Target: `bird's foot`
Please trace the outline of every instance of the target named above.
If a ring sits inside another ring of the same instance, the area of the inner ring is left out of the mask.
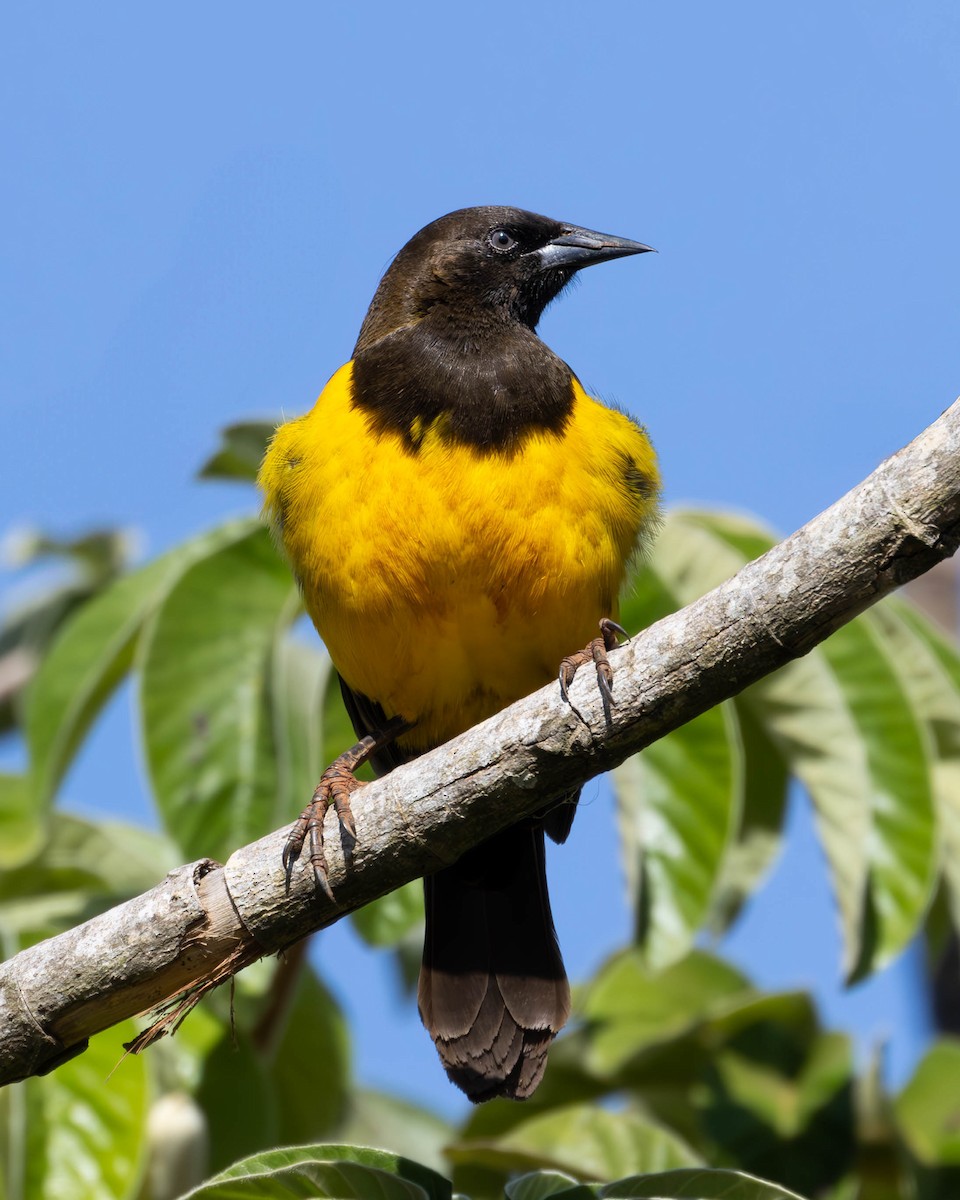
[[[613,680],[613,671],[609,663],[607,653],[619,646],[621,638],[629,642],[629,635],[620,625],[608,618],[603,618],[599,624],[601,636],[593,639],[584,649],[563,659],[560,665],[559,678],[561,694],[564,701],[571,704],[568,690],[579,668],[589,662],[594,662],[596,669],[598,686],[605,705],[613,707],[615,703],[612,690]]]
[[[351,839],[356,840],[356,827],[351,807],[350,795],[366,784],[355,777],[355,772],[366,763],[375,752],[411,728],[409,723],[398,717],[391,720],[383,729],[363,738],[337,758],[323,773],[310,801],[297,820],[284,847],[282,861],[288,879],[306,844],[308,848],[309,860],[317,884],[330,899],[334,899],[328,878],[328,870],[324,847],[323,823],[329,807],[334,807],[341,828]]]
[[[365,784],[352,775],[362,764],[363,743],[373,739],[365,738],[349,751],[339,757],[323,773],[310,801],[299,817],[283,849],[282,862],[288,878],[306,843],[308,847],[309,859],[316,881],[329,898],[334,899],[328,880],[328,869],[324,846],[323,824],[328,808],[334,806],[341,826],[353,839],[357,835],[350,802],[350,795]]]

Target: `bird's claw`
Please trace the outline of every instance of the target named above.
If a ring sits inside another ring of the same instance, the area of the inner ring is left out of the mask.
[[[300,859],[305,843],[308,847],[309,861],[317,883],[329,898],[334,899],[329,883],[327,861],[325,856],[323,825],[326,814],[331,806],[335,809],[341,828],[356,841],[356,827],[350,803],[350,795],[364,784],[352,775],[356,767],[349,753],[339,758],[325,770],[307,806],[300,815],[289,836],[282,854],[282,863],[288,879],[295,863]]]
[[[299,860],[306,842],[309,849],[309,861],[317,883],[330,900],[334,899],[328,876],[328,870],[324,847],[323,823],[330,806],[334,808],[341,828],[353,842],[357,840],[357,831],[350,800],[351,795],[365,784],[355,777],[355,773],[378,750],[412,727],[410,723],[399,717],[394,717],[381,729],[360,739],[354,746],[342,754],[324,771],[311,799],[293,827],[282,852],[282,863],[288,882],[294,865]]]
[[[616,706],[613,694],[613,671],[607,658],[608,651],[615,649],[620,643],[620,638],[629,641],[629,635],[619,624],[608,618],[603,618],[599,623],[601,636],[593,639],[584,649],[563,659],[559,671],[559,681],[562,699],[570,704],[569,689],[579,668],[592,660],[596,667],[598,687],[605,704],[610,707]]]

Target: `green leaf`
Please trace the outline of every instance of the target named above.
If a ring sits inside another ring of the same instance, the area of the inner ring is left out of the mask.
[[[225,1021],[215,1010],[209,999],[205,998],[190,1012],[189,1017],[177,1030],[175,1036],[164,1038],[150,1047],[147,1058],[164,1093],[186,1093],[194,1098],[201,1083],[207,1060],[221,1042],[225,1033],[232,1027],[229,1010]],[[206,1168],[201,1178],[207,1174]]]
[[[135,643],[148,612],[164,592],[177,568],[174,562],[166,557],[122,578],[83,607],[64,628],[43,661],[29,689],[25,721],[25,735],[30,752],[33,789],[38,806],[48,804],[89,727],[132,664]]]
[[[343,701],[338,676],[332,671],[328,680],[323,710],[323,757],[326,763],[331,762],[355,744],[357,738]],[[368,771],[367,778],[373,778],[372,773]]]
[[[657,568],[651,556],[651,561],[644,564],[629,584],[626,594],[621,598],[620,607],[621,611],[620,620],[629,633],[634,634],[682,607]],[[664,526],[669,530],[670,524],[669,518]]]
[[[60,1200],[64,1197],[96,1196],[100,1200],[127,1200],[136,1185],[143,1167],[148,1091],[145,1060],[134,1056],[123,1057],[122,1043],[136,1034],[132,1023],[127,1022],[93,1038],[84,1054],[68,1061],[51,1074],[8,1087],[2,1094],[0,1140],[0,1192],[9,1200]]]
[[[948,885],[953,924],[960,929],[960,650],[910,604],[894,599],[877,607],[876,616],[883,623],[885,635],[895,649],[897,665],[911,694],[913,704],[930,731],[935,749],[932,771],[933,791],[943,846],[942,867]]]
[[[805,786],[814,805],[817,829],[828,862],[843,933],[845,969],[849,972],[861,957],[864,912],[868,873],[868,846],[871,823],[869,778],[860,733],[847,706],[836,677],[819,648],[746,689],[739,698],[789,765],[790,770]]]
[[[626,761],[612,776],[618,803],[619,821],[627,862],[627,872],[637,914],[637,938],[651,967],[660,968],[684,957],[707,916],[730,839],[739,820],[742,795],[742,760],[736,719],[732,705],[724,704],[706,712]]]
[[[248,1197],[263,1200],[325,1200],[426,1200],[428,1194],[418,1186],[380,1170],[346,1161],[333,1163],[307,1162],[254,1175],[205,1185],[188,1193],[188,1197],[206,1200],[243,1200]]]
[[[208,1120],[211,1165],[215,1170],[235,1161],[239,1155],[255,1150],[263,1151],[276,1144],[278,1137],[278,1097],[265,1065],[251,1043],[251,1037],[227,1027],[214,1048],[205,1058],[197,1099]],[[243,1103],[237,1103],[237,1097],[244,1097]]]
[[[738,711],[747,711],[811,794],[841,916],[847,970],[860,959],[868,872],[867,849],[870,826],[870,790],[859,733],[835,678],[818,648],[745,690],[737,699]],[[673,515],[654,553],[654,566],[680,604],[689,603],[727,578],[774,543],[771,534],[746,519],[723,514],[683,511]]]
[[[31,759],[31,784],[38,806],[47,806],[89,727],[132,664],[136,642],[145,621],[184,569],[197,559],[215,550],[220,543],[254,527],[254,521],[233,522],[194,539],[131,574],[122,577],[89,602],[61,630],[39,668],[29,690],[25,720],[25,735]]]
[[[420,881],[416,880],[403,886],[356,911],[352,915],[354,927],[366,943],[373,947],[393,947],[424,921],[423,887]]]
[[[722,1086],[725,1105],[735,1110],[740,1129],[744,1131],[743,1116],[748,1112],[770,1133],[782,1141],[795,1138],[806,1129],[811,1119],[838,1091],[850,1082],[851,1060],[849,1041],[839,1034],[824,1035],[815,1043],[816,1049],[811,1061],[796,1079],[791,1079],[784,1071],[743,1053],[729,1051],[718,1055],[716,1062],[717,1079]],[[754,1130],[745,1134],[755,1144],[763,1134]],[[725,1137],[723,1143],[727,1151],[737,1148]]]
[[[631,1112],[614,1112],[588,1105],[576,1105],[555,1109],[521,1122],[498,1139],[461,1141],[450,1146],[448,1155],[452,1161],[513,1171],[538,1168],[568,1172],[581,1180],[609,1179],[627,1173],[650,1170],[662,1170],[699,1161],[697,1155],[676,1136],[653,1121]]]
[[[71,565],[84,586],[97,588],[120,572],[129,560],[136,543],[136,536],[125,530],[108,527],[92,530],[77,537],[62,537],[34,529],[24,530],[17,535],[15,556],[19,567],[45,560],[65,561]]]
[[[757,720],[750,707],[738,697],[732,702],[736,713],[742,748],[744,780],[743,801],[740,824],[734,842],[727,850],[710,920],[711,931],[719,935],[732,923],[746,901],[758,887],[776,859],[782,843],[782,831],[788,793],[789,773],[783,756]]]
[[[759,1176],[775,1175],[785,1184],[817,1195],[842,1174],[852,1160],[856,1143],[852,1087],[852,1055],[849,1040],[838,1034],[818,1034],[811,1004],[807,996],[764,997],[735,1016],[742,1028],[729,1028],[725,1038],[717,1026],[707,1042],[716,1048],[705,1071],[704,1088],[697,1098],[702,1130],[719,1150],[721,1161],[734,1162]]]
[[[838,1032],[825,1032],[816,1037],[803,1067],[797,1078],[797,1102],[791,1129],[795,1133],[806,1130],[817,1115],[845,1088],[851,1083],[853,1072],[853,1056],[850,1038]]]
[[[731,574],[727,552],[731,552],[741,564],[759,558],[781,540],[773,530],[755,517],[727,511],[708,509],[680,508],[674,514],[677,521],[692,530],[702,530],[717,544],[715,558],[708,558],[707,564],[698,567],[698,572],[710,572],[715,582],[709,584],[705,590],[720,583]]]
[[[325,1144],[271,1150],[244,1158],[188,1194],[191,1200],[240,1200],[244,1197],[304,1197],[343,1200],[452,1200],[450,1183],[425,1167],[402,1156],[376,1149],[343,1145]]]
[[[932,1166],[960,1166],[960,1039],[940,1039],[925,1055],[912,1078],[894,1102],[895,1118],[905,1141],[920,1162]]]
[[[199,478],[212,478],[254,482],[256,478],[268,443],[278,425],[276,421],[246,421],[229,425],[222,429],[220,446],[206,461],[198,472]]]
[[[655,544],[646,567],[656,577],[675,608],[689,604],[732,576],[746,563],[772,547],[776,540],[770,532],[751,519],[727,513],[677,509],[667,515],[663,531]]]
[[[653,1200],[805,1200],[798,1194],[739,1171],[699,1169],[680,1169],[656,1175],[637,1176],[617,1181],[603,1188],[599,1194],[605,1200],[631,1200],[635,1198],[649,1198]]]
[[[704,1022],[709,1028],[708,1041],[713,1048],[728,1042],[752,1036],[751,1031],[759,1031],[763,1043],[760,1057],[785,1071],[799,1069],[798,1065],[818,1032],[817,1016],[810,994],[800,991],[740,994],[719,1001],[704,1014]]]
[[[851,979],[859,979],[891,961],[913,938],[931,901],[937,875],[937,843],[930,770],[933,749],[895,665],[884,646],[878,623],[868,614],[838,631],[821,648],[837,679],[857,731],[869,783],[872,823],[868,844],[869,884],[865,931],[858,960],[853,964]]]
[[[638,574],[622,603],[622,618],[628,630],[637,631],[690,602],[738,570],[743,563],[767,550],[775,541],[770,533],[750,520],[729,514],[702,513],[694,510],[675,510],[668,514],[663,534],[656,544],[649,565]],[[731,921],[750,892],[756,887],[778,851],[789,776],[783,756],[739,696],[733,702],[740,745],[734,750],[741,777],[739,829],[720,860],[721,873],[712,925],[719,930]]]
[[[852,1174],[847,1176],[826,1193],[822,1200],[864,1200],[860,1179]],[[901,1193],[899,1187],[899,1181],[895,1178],[891,1178],[886,1182],[891,1190],[887,1194],[891,1200],[901,1200]],[[869,1200],[881,1200],[872,1191],[869,1195]]]
[[[629,951],[616,957],[603,967],[585,993],[579,1006],[589,1034],[589,1044],[585,1056],[588,1067],[602,1076],[620,1070],[638,1053],[686,1032],[713,1011],[721,1010],[728,1004],[754,995],[747,980],[730,966],[703,952],[695,951],[663,972],[655,973],[646,968],[638,951]]]
[[[267,692],[270,666],[276,640],[300,609],[289,571],[279,558],[265,528],[247,526],[237,538],[187,568],[171,589],[146,635],[141,680],[141,709],[147,761],[161,816],[168,831],[177,838],[185,856],[226,857],[234,848],[266,833],[284,818],[283,801],[278,794],[277,765]]]
[[[43,814],[39,811],[27,779],[19,775],[0,773],[0,871],[6,870],[30,859],[36,852],[44,839],[44,827]]]
[[[891,598],[884,602],[882,608],[893,613],[912,630],[915,635],[926,644],[948,678],[954,690],[960,691],[960,650],[955,641],[949,639],[913,605],[897,598]],[[949,705],[950,714],[953,706]],[[952,719],[948,712],[948,719]]]
[[[333,669],[328,655],[316,645],[304,644],[298,637],[279,637],[274,648],[269,683],[279,795],[281,799],[283,819],[292,820],[305,808],[328,762],[323,759],[323,718],[325,695]]]
[[[504,1189],[507,1200],[546,1200],[550,1197],[562,1197],[566,1200],[592,1200],[598,1190],[579,1183],[572,1177],[564,1173],[555,1171],[534,1171],[509,1180]]]
[[[915,932],[930,901],[936,875],[936,844],[930,776],[930,754],[925,732],[877,624],[868,614],[838,631],[817,650],[745,691],[740,699],[809,790],[817,810],[820,835],[830,864],[844,931],[846,972],[858,979],[893,959]],[[655,563],[680,601],[688,602],[773,543],[769,535],[746,520],[720,514],[680,513],[668,528],[669,547]]]
[[[125,567],[135,541],[128,533],[114,529],[96,530],[75,539],[58,539],[32,529],[16,531],[8,548],[9,565],[22,567],[45,560],[56,562],[63,581],[46,587],[23,602],[13,604],[0,618],[0,673],[4,680],[0,704],[0,733],[22,732],[24,700],[40,663],[59,631],[80,608],[118,576]]]
[[[394,1096],[364,1089],[354,1089],[350,1097],[350,1117],[337,1133],[345,1141],[357,1144],[376,1144],[383,1149],[406,1155],[434,1171],[441,1172],[445,1170],[444,1149],[454,1137],[453,1126],[430,1111]]]
[[[103,821],[92,822],[63,812],[50,824],[48,840],[33,860],[0,874],[0,929],[28,943],[90,917],[155,885],[166,871],[177,865],[176,851],[162,836],[121,822]]]
[[[347,1024],[336,1001],[309,964],[304,964],[300,972],[286,1024],[267,1071],[277,1103],[278,1139],[287,1144],[301,1143],[328,1134],[342,1122],[350,1096],[350,1048]],[[318,1086],[317,1072],[322,1074],[322,1086]]]
[[[870,795],[858,733],[834,676],[817,649],[744,691],[737,699],[738,712],[747,712],[810,793],[816,809],[818,829],[830,867],[841,918],[848,969],[859,958],[867,881],[867,844],[870,825]],[[681,511],[670,513],[650,558],[649,569],[676,608],[689,603],[735,573],[744,563],[774,543],[769,533],[746,519],[723,514]],[[754,769],[748,760],[745,774],[749,778]]]

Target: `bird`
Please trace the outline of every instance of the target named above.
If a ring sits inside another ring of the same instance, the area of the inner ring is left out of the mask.
[[[375,290],[350,360],[331,377],[312,410],[275,430],[259,474],[265,512],[299,583],[307,611],[330,655],[359,742],[328,768],[283,850],[288,873],[307,845],[318,883],[328,891],[322,825],[331,805],[350,834],[357,835],[350,803],[357,768],[368,760],[378,776],[428,751],[559,676],[562,699],[578,667],[593,662],[605,703],[615,700],[609,654],[625,633],[617,624],[618,598],[632,562],[657,531],[660,479],[656,456],[644,427],[623,411],[589,396],[572,369],[536,335],[540,315],[583,267],[651,250],[649,246],[507,206],[480,206],[453,211],[423,227],[398,252]],[[448,1076],[473,1101],[529,1098],[543,1077],[549,1045],[570,1015],[570,993],[546,890],[544,834],[561,843],[571,830],[577,791],[531,818],[522,820],[425,878],[425,936],[417,1005]]]

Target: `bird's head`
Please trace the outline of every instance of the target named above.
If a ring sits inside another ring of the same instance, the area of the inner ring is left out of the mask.
[[[364,322],[357,345],[358,353],[396,330],[425,321],[461,332],[482,332],[502,323],[517,323],[534,330],[546,305],[554,299],[580,268],[652,249],[638,242],[581,228],[516,208],[501,206],[487,206],[458,210],[443,216],[423,228],[402,248],[383,277]]]

